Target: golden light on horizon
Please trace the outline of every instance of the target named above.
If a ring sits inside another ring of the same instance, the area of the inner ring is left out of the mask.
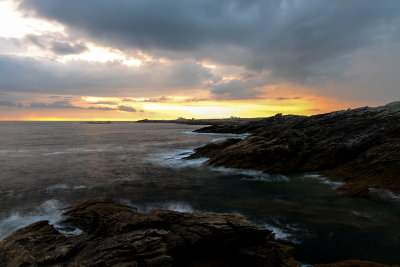
[[[90,102],[96,102],[101,100],[103,98],[97,97],[82,97],[85,101]]]
[[[278,113],[300,115],[311,115],[329,112],[340,109],[345,109],[358,106],[358,103],[344,102],[337,99],[312,95],[300,95],[291,98],[277,97],[269,97],[257,99],[239,100],[218,100],[214,99],[204,100],[197,100],[190,97],[177,95],[178,96],[165,96],[156,98],[114,97],[87,96],[79,97],[65,96],[72,100],[70,103],[76,108],[72,109],[53,108],[50,112],[50,108],[37,108],[33,109],[26,106],[24,110],[20,110],[20,113],[2,114],[0,120],[74,121],[101,120],[129,121],[143,119],[176,119],[179,117],[200,119],[223,118],[235,117],[248,118],[269,117]],[[43,95],[42,101],[44,99],[50,103],[51,99]],[[32,112],[28,115],[25,112],[29,110]]]

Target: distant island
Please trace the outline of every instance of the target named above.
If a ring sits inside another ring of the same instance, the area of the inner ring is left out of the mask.
[[[109,121],[86,121],[88,122],[83,122],[83,124],[110,124],[113,122]]]
[[[178,118],[174,120],[154,120],[146,119],[136,121],[139,123],[175,123],[179,124],[196,125],[221,125],[221,124],[225,125],[240,124],[246,122],[260,120],[264,118],[242,118],[232,116],[232,117],[228,118],[216,119],[194,119]]]

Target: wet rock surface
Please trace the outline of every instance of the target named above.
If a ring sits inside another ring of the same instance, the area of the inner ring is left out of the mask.
[[[64,222],[66,228],[74,226],[78,227],[84,232],[79,235],[66,235],[61,233],[46,221],[41,221],[21,229],[11,236],[0,242],[0,266],[301,266],[291,256],[292,248],[275,242],[272,232],[266,229],[255,225],[238,216],[229,214],[191,213],[185,213],[166,210],[153,210],[148,213],[138,213],[134,208],[117,204],[107,199],[97,199],[78,202],[70,206],[65,213],[66,218]]]
[[[318,172],[334,180],[347,182],[337,190],[353,196],[367,196],[370,188],[379,188],[388,189],[396,193],[400,193],[400,102],[394,102],[387,105],[373,108],[365,107],[333,112],[325,114],[310,116],[281,115],[281,114],[261,120],[251,122],[245,121],[241,123],[233,124],[215,125],[196,130],[203,133],[250,133],[246,139],[229,139],[222,143],[213,143],[197,149],[195,153],[189,158],[207,157],[210,164],[234,168],[241,168],[261,170],[270,173]]]

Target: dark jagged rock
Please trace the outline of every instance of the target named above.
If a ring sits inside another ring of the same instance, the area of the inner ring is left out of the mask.
[[[65,223],[79,226],[84,233],[80,235],[64,235],[58,231],[46,221],[37,222],[20,230],[0,243],[0,266],[300,266],[291,256],[292,248],[275,242],[272,232],[266,229],[255,225],[238,216],[226,214],[195,213],[184,213],[167,210],[153,210],[146,214],[138,212],[133,208],[116,204],[106,199],[98,199],[78,202],[70,206],[65,213],[67,217]]]
[[[250,133],[251,135],[242,140],[230,140],[217,144],[210,144],[198,149],[190,158],[207,157],[210,164],[236,168],[245,168],[261,170],[270,173],[319,172],[333,179],[347,182],[339,190],[354,196],[367,196],[370,188],[385,188],[400,194],[400,102],[395,102],[384,106],[373,108],[365,107],[340,111],[307,117],[290,115],[284,116],[279,114],[262,120],[251,122],[246,122],[240,125],[215,125],[198,130],[198,132],[241,133]]]

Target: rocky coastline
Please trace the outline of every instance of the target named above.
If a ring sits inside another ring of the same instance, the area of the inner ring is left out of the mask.
[[[39,221],[16,231],[14,234],[0,242],[0,267],[42,266],[115,266],[124,267],[147,266],[205,266],[223,267],[238,266],[299,267],[303,265],[292,257],[293,247],[281,244],[275,241],[273,232],[249,222],[242,217],[230,214],[225,214],[190,212],[179,212],[168,210],[152,210],[147,213],[139,213],[135,207],[118,204],[109,199],[91,199],[77,202],[69,206],[64,213],[64,221],[56,228],[47,221]],[[389,265],[357,260],[345,260],[340,262],[325,264],[315,264],[314,267],[389,267]]]
[[[134,207],[117,204],[108,199],[93,199],[74,203],[66,209],[64,222],[65,228],[60,230],[68,231],[77,227],[83,231],[80,235],[72,235],[64,234],[45,221],[40,221],[21,229],[0,243],[0,266],[122,266],[126,267],[131,266],[300,266],[300,263],[293,259],[291,255],[293,248],[274,242],[274,234],[269,230],[253,224],[238,216],[229,214],[193,213],[178,212],[169,210],[153,210],[148,213],[138,213]]]
[[[66,208],[61,225],[56,227],[45,221],[40,221],[23,228],[0,242],[0,266],[187,266],[302,266],[292,255],[294,248],[276,242],[272,231],[249,222],[237,215],[193,212],[179,212],[168,210],[153,210],[147,213],[140,213],[133,207],[118,204],[108,199],[91,199],[75,203]],[[223,133],[250,134],[245,138],[232,138],[220,143],[213,143],[197,149],[189,158],[207,157],[210,164],[235,168],[254,169],[272,173],[317,172],[334,180],[346,182],[338,190],[351,196],[366,197],[372,188],[385,189],[400,194],[400,101],[379,107],[365,107],[312,116],[277,115],[272,117],[253,121],[246,120],[217,124],[197,130],[203,133]],[[316,267],[359,266],[382,267],[387,265],[355,260],[347,260],[329,264],[315,264]]]
[[[333,180],[345,182],[338,190],[351,196],[364,197],[368,196],[371,188],[386,189],[400,195],[400,102],[394,102],[384,106],[376,107],[364,107],[311,116],[284,115],[280,114],[257,121],[244,121],[240,123],[214,125],[196,130],[200,133],[232,133],[241,134],[246,133],[250,135],[243,139],[229,139],[221,143],[212,143],[196,149],[189,159],[204,157],[209,158],[208,164],[236,168],[261,170],[265,172],[286,174],[302,172],[314,172],[319,173]]]

